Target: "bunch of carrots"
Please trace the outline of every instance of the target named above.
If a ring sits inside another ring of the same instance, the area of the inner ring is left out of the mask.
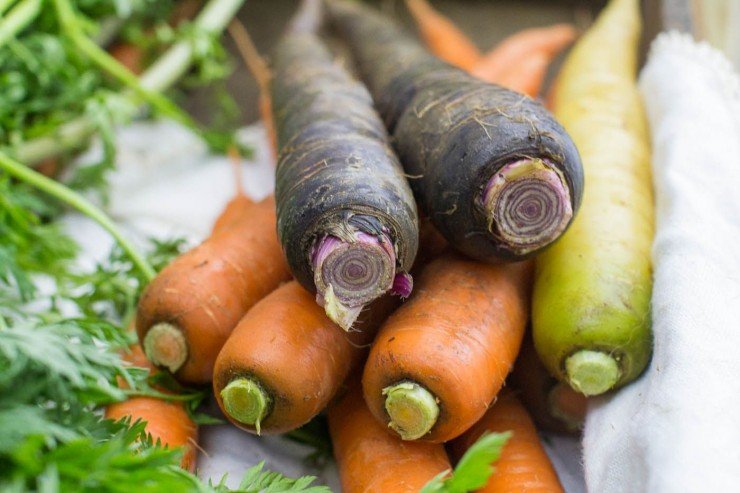
[[[525,30],[483,54],[465,35],[424,0],[406,0],[426,48],[391,21],[357,2],[304,2],[274,52],[271,69],[257,55],[244,29],[234,24],[230,30],[260,81],[262,113],[278,158],[276,195],[256,204],[239,191],[216,222],[210,237],[165,268],[144,291],[135,324],[140,343],[130,357],[135,364],[167,371],[186,384],[212,384],[215,397],[225,416],[238,427],[255,434],[283,433],[301,427],[325,410],[344,491],[419,491],[448,470],[481,436],[509,432],[506,444],[483,491],[563,491],[533,424],[556,431],[576,431],[584,418],[587,397],[623,386],[641,373],[650,351],[646,298],[650,292],[649,247],[652,231],[645,131],[634,90],[636,42],[640,31],[638,0],[613,0],[574,48],[552,93],[554,116],[537,101],[550,61],[574,41],[578,33],[569,24]],[[134,399],[109,410],[109,415],[148,419],[150,434],[171,446],[193,445],[197,432],[187,417],[164,418],[183,411],[164,401]],[[333,29],[348,46],[362,83],[338,64],[318,33],[319,27]],[[594,245],[618,241],[624,252],[606,259]],[[420,183],[409,165],[443,177],[436,183]],[[596,105],[605,98],[598,122],[583,110],[585,100]],[[447,195],[455,195],[456,225],[446,222]],[[443,166],[457,159],[460,145],[475,174],[462,166]],[[454,146],[424,136],[457,132]],[[619,63],[599,63],[605,45]],[[618,218],[620,227],[602,225],[605,213]],[[569,313],[552,298],[570,295]],[[450,116],[444,123],[435,117],[438,106]],[[483,110],[475,98],[483,94],[491,106]],[[173,430],[159,429],[155,423],[167,419]],[[458,190],[440,189],[439,183],[458,184]],[[602,93],[606,83],[621,100]],[[626,330],[619,320],[640,319]],[[629,199],[641,203],[638,209],[623,206]],[[587,322],[598,326],[577,336]],[[573,259],[585,259],[589,273]],[[621,116],[634,125],[624,129]],[[188,453],[182,465],[192,467]]]

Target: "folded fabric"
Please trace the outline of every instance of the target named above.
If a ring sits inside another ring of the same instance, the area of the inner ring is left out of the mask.
[[[654,281],[652,304],[654,355],[648,370],[638,381],[615,393],[594,400],[587,417],[584,441],[584,463],[588,491],[596,493],[636,492],[673,493],[740,491],[740,272],[740,84],[728,61],[717,51],[682,34],[670,33],[657,37],[639,81],[646,107],[653,139],[653,169],[657,210],[656,235],[653,249]]]

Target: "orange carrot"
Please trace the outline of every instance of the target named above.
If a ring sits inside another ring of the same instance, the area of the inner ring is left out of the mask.
[[[372,492],[395,493],[417,493],[430,480],[440,473],[451,468],[448,458],[442,445],[419,442],[404,442],[388,433],[385,427],[376,421],[365,405],[358,385],[343,397],[338,403],[330,408],[328,414],[329,428],[339,472],[342,493],[368,493]]]
[[[169,401],[151,397],[132,397],[125,401],[109,405],[105,411],[105,417],[112,420],[119,420],[129,416],[131,424],[139,420],[146,422],[146,430],[155,443],[159,441],[161,445],[170,448],[183,447],[183,456],[181,462],[181,467],[192,472],[195,468],[196,456],[196,447],[198,432],[197,426],[190,417],[181,402]],[[132,345],[129,352],[122,357],[134,367],[149,368],[151,372],[155,370],[144,354],[139,345]]]
[[[324,409],[352,369],[360,364],[380,324],[397,304],[394,297],[387,296],[377,301],[361,314],[356,326],[359,330],[347,333],[329,319],[310,293],[294,280],[277,289],[254,306],[244,317],[224,345],[216,361],[213,380],[214,395],[227,418],[239,427],[254,433],[282,433],[302,426]]]
[[[512,367],[520,346],[528,314],[531,263],[494,265],[484,264],[447,254],[430,263],[421,273],[414,295],[388,319],[378,335],[366,363],[363,380],[365,400],[374,416],[407,440],[421,439],[434,442],[443,442],[459,436],[481,417],[495,397]]]
[[[145,290],[139,304],[137,327],[139,338],[147,356],[156,365],[167,369],[183,382],[198,384],[210,382],[216,357],[231,332],[245,313],[256,303],[290,277],[277,237],[274,199],[270,196],[257,204],[241,194],[232,200],[216,223],[211,236],[196,248],[182,255],[161,271]]]
[[[566,433],[572,433],[581,428],[585,417],[587,398],[582,394],[576,392],[566,383],[560,382],[549,373],[540,360],[535,350],[531,335],[527,335],[523,344],[510,379],[510,383],[517,391],[519,397],[539,427],[555,432]]]
[[[494,83],[498,83],[515,90],[534,96],[538,93],[550,61],[577,37],[577,33],[574,27],[568,24],[557,24],[549,27],[525,29],[505,39],[493,49],[484,55],[471,70],[471,74],[483,80]]]
[[[441,59],[464,70],[469,71],[481,60],[481,54],[475,45],[454,23],[438,12],[425,0],[406,0],[407,7],[415,21],[425,43],[432,53]]]
[[[513,432],[504,447],[501,456],[495,464],[495,470],[485,487],[479,490],[480,493],[503,493],[516,492],[539,493],[555,493],[564,491],[553,467],[540,441],[534,424],[521,404],[511,392],[503,392],[496,402],[478,423],[462,436],[450,444],[451,455],[458,460],[468,448],[485,432]]]

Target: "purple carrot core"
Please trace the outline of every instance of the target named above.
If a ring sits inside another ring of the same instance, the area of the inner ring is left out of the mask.
[[[391,289],[391,293],[405,299],[409,297],[413,289],[413,279],[411,275],[405,272],[399,272],[394,276],[393,284]]]
[[[396,275],[396,258],[393,246],[388,236],[384,233],[379,237],[357,231],[350,242],[331,235],[326,235],[319,240],[312,253],[312,262],[314,269],[314,280],[317,290],[317,302],[324,307],[329,317],[344,329],[349,329],[363,307],[394,287]],[[398,294],[410,293],[410,286],[403,285]]]
[[[553,166],[546,161],[539,159],[522,159],[506,165],[490,178],[483,195],[483,202],[488,218],[490,232],[497,237],[516,254],[523,255],[541,248],[555,241],[565,230],[573,215],[570,192],[561,173]]]

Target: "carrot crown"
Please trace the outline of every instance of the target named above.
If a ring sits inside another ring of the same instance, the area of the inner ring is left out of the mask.
[[[568,383],[577,391],[585,395],[598,395],[607,391],[614,387],[620,379],[621,373],[618,362],[612,355],[600,351],[588,350],[580,350],[566,359],[565,366]]]
[[[230,417],[239,422],[247,425],[254,426],[257,434],[260,434],[260,425],[262,420],[268,415],[271,404],[271,400],[269,396],[262,388],[259,384],[250,378],[238,378],[233,380],[222,390],[220,394],[223,401],[225,411]]]
[[[165,368],[174,374],[184,364],[188,356],[188,347],[186,339],[182,331],[172,324],[164,322],[153,325],[144,337],[143,346],[144,350],[147,357],[154,365]]]
[[[403,440],[415,440],[424,436],[432,429],[436,422],[439,414],[439,408],[433,394],[419,384],[412,382],[401,382],[383,389],[383,393],[386,397],[385,408],[390,418],[388,426],[400,435]]]

